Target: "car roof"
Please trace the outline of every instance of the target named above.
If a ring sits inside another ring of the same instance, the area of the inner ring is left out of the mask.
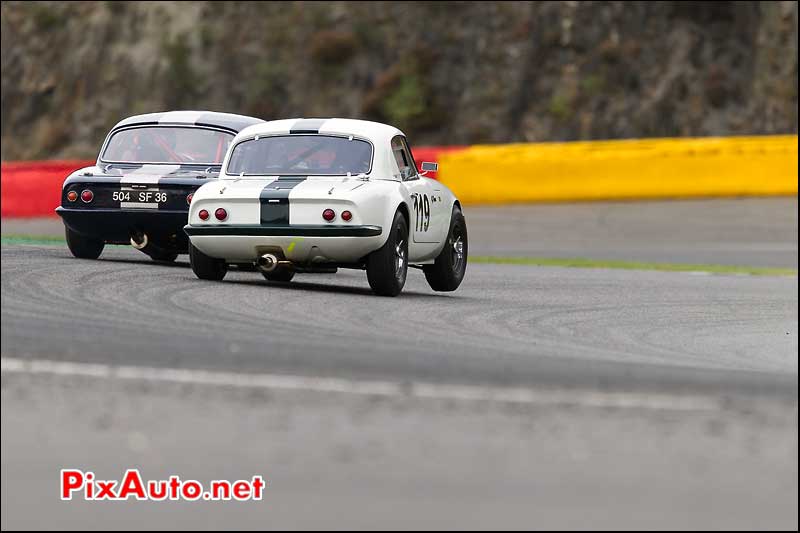
[[[132,116],[117,123],[112,130],[135,125],[156,124],[179,124],[218,127],[238,132],[250,126],[265,122],[261,119],[242,115],[209,111],[170,111]]]
[[[336,118],[294,118],[268,121],[252,126],[241,132],[243,136],[278,134],[326,134],[351,135],[367,139],[376,144],[384,142],[389,143],[394,136],[404,135],[402,131],[390,125],[364,120]]]

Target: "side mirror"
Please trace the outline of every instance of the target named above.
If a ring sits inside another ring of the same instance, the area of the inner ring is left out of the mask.
[[[438,170],[438,163],[434,162],[422,162],[421,165],[421,170],[424,172],[437,172]]]

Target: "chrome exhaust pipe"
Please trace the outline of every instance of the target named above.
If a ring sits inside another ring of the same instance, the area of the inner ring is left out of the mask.
[[[256,263],[257,267],[264,272],[271,272],[277,268],[279,260],[275,255],[269,253],[265,253],[259,257]]]
[[[149,240],[147,235],[143,233],[139,234],[132,234],[130,241],[131,244],[135,249],[140,250],[144,249],[148,244]]]
[[[142,252],[156,260],[170,255],[171,251],[150,241],[148,235],[144,233],[135,232],[131,233],[130,243],[133,248]]]

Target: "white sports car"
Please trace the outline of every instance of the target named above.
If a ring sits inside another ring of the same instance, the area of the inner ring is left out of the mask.
[[[193,272],[201,279],[222,280],[230,264],[255,264],[269,281],[289,282],[296,272],[335,272],[337,268],[366,269],[370,288],[379,295],[396,296],[404,286],[408,266],[422,269],[431,288],[437,291],[454,291],[465,275],[468,248],[466,223],[458,200],[446,186],[423,175],[436,169],[436,163],[423,163],[419,173],[404,134],[392,126],[367,121],[344,119],[289,119],[266,122],[245,128],[234,138],[224,159],[219,179],[201,186],[194,194],[185,231],[190,239],[190,259]]]

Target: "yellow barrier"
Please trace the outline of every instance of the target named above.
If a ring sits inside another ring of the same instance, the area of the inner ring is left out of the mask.
[[[461,151],[441,154],[439,179],[454,191],[465,204],[556,201],[781,195],[796,195],[798,188],[798,136],[779,136],[633,140],[474,146]]]

